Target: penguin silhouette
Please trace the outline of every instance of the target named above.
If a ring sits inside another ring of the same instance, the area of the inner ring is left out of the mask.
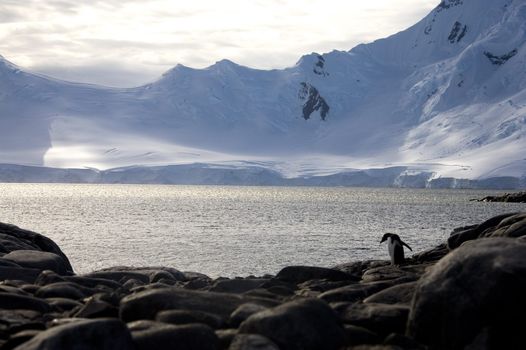
[[[391,265],[398,265],[404,263],[405,259],[404,254],[404,245],[412,251],[411,247],[409,245],[402,241],[400,237],[396,234],[391,233],[387,233],[383,235],[380,244],[387,241],[389,254],[391,259]]]

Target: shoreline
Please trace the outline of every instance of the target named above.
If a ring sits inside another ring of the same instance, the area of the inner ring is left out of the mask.
[[[80,344],[86,349],[161,349],[174,347],[187,349],[416,349],[517,347],[526,345],[519,329],[525,304],[521,291],[526,290],[526,213],[498,215],[480,224],[454,229],[447,242],[431,249],[413,254],[401,265],[392,265],[386,260],[355,261],[328,268],[309,266],[287,266],[275,275],[213,279],[197,272],[184,272],[170,267],[112,267],[79,275],[75,274],[68,258],[53,241],[42,235],[0,223],[0,349],[68,349]]]

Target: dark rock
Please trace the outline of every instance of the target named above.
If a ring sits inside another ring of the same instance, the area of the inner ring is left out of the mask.
[[[487,230],[492,230],[501,223],[501,221],[509,217],[518,214],[516,213],[509,213],[507,214],[499,215],[492,218],[478,225],[471,226],[463,230],[454,230],[451,235],[448,239],[447,244],[449,249],[452,250],[458,247],[463,243],[467,241],[472,240],[477,238]]]
[[[156,321],[150,320],[137,320],[139,321],[135,321],[127,323],[127,326],[129,330],[133,333],[134,332],[146,330],[154,327],[165,326],[166,324]]]
[[[132,278],[127,280],[122,284],[122,288],[123,288],[130,291],[135,290],[139,287],[144,286],[145,284],[145,283],[138,280]]]
[[[1,266],[0,267],[0,281],[13,280],[18,280],[23,281],[26,283],[34,283],[39,275],[41,271],[36,269]]]
[[[79,300],[94,292],[85,288],[74,284],[70,282],[57,282],[41,287],[34,295],[41,298],[55,298],[53,297],[62,298],[67,298],[75,300]]]
[[[486,230],[481,236],[488,237],[510,237],[515,238],[526,235],[526,213],[521,213],[508,217],[500,222],[496,227],[495,230]]]
[[[62,275],[72,273],[70,264],[64,260],[61,256],[53,253],[33,250],[15,250],[3,256],[3,259],[11,261],[23,267],[44,270],[50,270]]]
[[[237,329],[224,329],[220,330],[216,330],[215,333],[219,340],[219,348],[222,349],[228,349],[232,341],[237,334]]]
[[[417,265],[406,265],[402,266],[398,265],[386,265],[388,266],[383,266],[369,269],[365,271],[362,277],[362,282],[370,282],[390,280],[399,279],[404,278],[410,280],[417,280],[424,271],[427,266]]]
[[[384,336],[390,333],[405,333],[406,324],[409,312],[409,307],[401,305],[375,304],[371,303],[366,304],[362,303],[351,303],[353,304],[341,305],[334,310],[340,315],[341,320],[346,323],[366,328]]]
[[[80,276],[63,276],[64,281],[71,282],[76,284],[87,288],[98,289],[102,289],[105,287],[111,290],[115,290],[121,288],[122,284],[112,280],[96,278],[92,278]]]
[[[83,318],[105,318],[103,317],[117,318],[119,315],[119,308],[107,302],[101,300],[95,297],[90,297],[82,307],[76,309],[78,310],[72,314],[74,317]]]
[[[263,284],[269,280],[263,279],[230,279],[226,280],[219,280],[212,284],[209,290],[214,292],[235,293],[244,293],[251,290],[255,289],[263,285]]]
[[[83,275],[82,277],[111,280],[122,284],[131,279],[138,280],[145,284],[150,283],[150,277],[146,274],[138,272],[130,271],[107,271],[98,271]]]
[[[409,283],[404,283],[387,288],[381,291],[370,296],[363,300],[364,303],[396,304],[410,305],[413,297],[417,282],[407,282]]]
[[[392,333],[386,337],[384,341],[385,345],[397,346],[405,350],[426,350],[425,346],[402,334],[396,333]]]
[[[208,276],[204,274],[198,272],[188,271],[184,271],[186,272],[182,272],[184,276],[184,280],[187,281],[189,281],[197,279],[206,279],[210,280],[212,279]]]
[[[273,300],[249,297],[234,294],[207,292],[195,291],[176,288],[164,288],[162,289],[148,290],[123,298],[120,307],[120,317],[127,322],[140,319],[153,319],[158,312],[165,310],[177,309],[180,310],[193,310],[213,313],[226,319],[239,306],[247,302],[251,302],[267,306],[273,306],[278,303]]]
[[[16,263],[12,261],[1,258],[0,259],[0,267],[13,267],[20,268],[21,266]]]
[[[49,284],[61,282],[65,282],[66,281],[65,276],[61,276],[56,273],[56,272],[49,270],[44,270],[39,274],[37,279],[35,280],[34,284],[41,286],[44,286]]]
[[[79,302],[71,299],[63,298],[46,298],[45,301],[50,304],[50,305],[56,309],[58,309],[61,311],[68,311],[73,309],[76,307],[82,307],[82,304]]]
[[[346,345],[350,346],[354,345],[371,344],[376,344],[381,343],[381,339],[379,335],[365,328],[353,325],[345,324],[344,328],[346,336]]]
[[[328,115],[330,108],[325,99],[321,96],[319,92],[315,87],[310,84],[305,82],[301,82],[301,87],[298,95],[300,99],[305,101],[303,105],[303,118],[306,120],[310,119],[312,112],[319,111],[321,119],[325,120]]]
[[[378,267],[390,265],[390,261],[378,260],[368,260],[364,261],[359,261],[342,264],[333,267],[333,269],[338,270],[343,272],[355,276],[359,280],[362,278],[363,274],[366,270]]]
[[[198,278],[192,279],[184,284],[184,289],[197,290],[204,289],[210,287],[212,283],[212,281],[210,278],[206,277],[207,278]]]
[[[302,283],[309,280],[318,279],[322,279],[330,281],[356,281],[360,280],[353,276],[341,271],[332,269],[319,267],[301,266],[290,266],[284,268],[277,274],[276,279],[297,284]]]
[[[10,335],[15,333],[19,331],[30,329],[41,329],[45,328],[44,324],[42,321],[42,313],[32,310],[15,309],[11,310],[0,310],[0,338],[6,338]]]
[[[449,253],[449,249],[447,246],[447,244],[443,243],[434,248],[415,254],[411,257],[411,259],[419,263],[431,262],[435,262],[439,260]]]
[[[158,313],[155,318],[157,321],[170,324],[180,325],[194,323],[201,323],[215,329],[223,328],[226,322],[222,318],[212,314],[200,311],[184,310],[166,310]]]
[[[130,278],[138,279],[144,283],[154,283],[164,278],[164,279],[176,281],[187,281],[185,274],[173,268],[165,267],[139,267],[119,266],[115,266],[90,273],[84,276],[91,277],[97,277],[101,278],[105,275],[111,278],[105,278],[123,283]]]
[[[234,337],[228,350],[280,350],[280,348],[273,342],[269,339],[261,335],[257,334],[239,334]]]
[[[20,285],[20,289],[27,293],[31,294],[35,294],[38,290],[41,287],[33,284],[25,284],[21,286]]]
[[[0,309],[9,310],[21,309],[38,311],[38,312],[42,313],[51,312],[51,306],[45,301],[41,299],[30,296],[19,295],[15,294],[5,293],[0,293]]]
[[[247,296],[262,298],[270,299],[281,300],[285,297],[284,296],[277,293],[287,293],[286,296],[294,295],[294,292],[288,293],[291,291],[284,291],[283,289],[282,291],[280,287],[271,287],[272,288],[266,289],[260,288],[251,290],[243,294]],[[278,291],[275,293],[270,291]],[[277,290],[273,289],[277,288]]]
[[[125,324],[118,320],[114,319],[101,319],[97,320],[83,320],[55,327],[40,333],[15,349],[20,350],[67,350],[92,350],[116,350],[120,349],[125,350],[133,349],[134,345],[129,332]]]
[[[401,278],[392,280],[366,283],[358,283],[328,291],[320,295],[319,298],[324,300],[329,303],[336,302],[353,302],[360,301],[384,289],[406,282],[412,281],[412,279]]]
[[[41,332],[41,330],[24,330],[11,335],[5,344],[1,346],[1,350],[8,350],[13,349],[19,345],[20,345],[28,341]]]
[[[0,292],[5,293],[10,293],[22,295],[28,295],[31,294],[27,292],[22,289],[22,287],[16,287],[4,284],[0,284]]]
[[[345,350],[406,350],[397,346],[389,345],[357,345],[359,346],[354,346],[346,348]]]
[[[160,323],[156,325],[151,325],[147,328],[142,330],[133,330],[132,335],[136,350],[162,350],[164,349],[169,350],[173,349],[184,350],[214,350],[218,349],[219,341],[215,333],[210,327],[200,324],[195,324],[178,326]]]
[[[36,250],[53,253],[61,257],[65,261],[67,271],[74,271],[68,259],[64,253],[60,249],[52,240],[40,234],[30,231],[21,229],[17,226],[1,223],[0,224],[0,252],[8,253],[14,250]]]
[[[151,290],[162,289],[169,289],[173,287],[171,285],[163,284],[159,282],[154,283],[141,285],[130,289],[130,292],[134,293],[138,293]]]
[[[280,348],[290,350],[329,349],[337,349],[344,344],[345,334],[343,329],[336,315],[326,303],[317,299],[305,299],[294,301],[254,314],[240,325],[239,333],[260,334],[267,337],[276,343]]]
[[[241,305],[235,310],[231,313],[229,320],[229,324],[234,327],[238,327],[241,323],[247,319],[252,315],[256,313],[267,309],[267,307],[260,305],[251,303],[247,303]]]
[[[489,329],[488,334],[492,334],[496,342],[490,348],[510,349],[524,347],[526,343],[523,337],[522,325],[526,322],[526,300],[523,295],[526,288],[526,242],[509,238],[485,238],[466,243],[445,257],[419,281],[412,305],[408,328],[408,334],[416,340],[429,346],[434,349],[461,349],[468,345],[485,329]]]
[[[319,292],[323,292],[334,289],[346,286],[354,282],[344,281],[333,281],[323,280],[313,279],[315,280],[310,280],[302,283],[298,285],[298,288],[301,289]]]

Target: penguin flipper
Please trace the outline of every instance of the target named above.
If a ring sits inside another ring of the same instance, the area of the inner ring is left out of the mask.
[[[406,243],[402,241],[400,242],[407,247],[411,252],[412,250],[412,248]]]

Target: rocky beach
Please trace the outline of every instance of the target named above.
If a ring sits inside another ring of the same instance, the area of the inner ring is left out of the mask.
[[[32,350],[37,349],[142,349],[229,350],[274,349],[290,350],[311,349],[520,349],[526,348],[526,339],[521,329],[526,320],[526,213],[510,213],[491,218],[483,223],[454,229],[446,243],[406,258],[405,264],[393,265],[387,260],[355,261],[329,268],[310,266],[290,266],[273,275],[213,279],[201,273],[181,271],[170,267],[111,267],[79,276],[58,245],[45,236],[7,224],[0,224],[0,349]]]

